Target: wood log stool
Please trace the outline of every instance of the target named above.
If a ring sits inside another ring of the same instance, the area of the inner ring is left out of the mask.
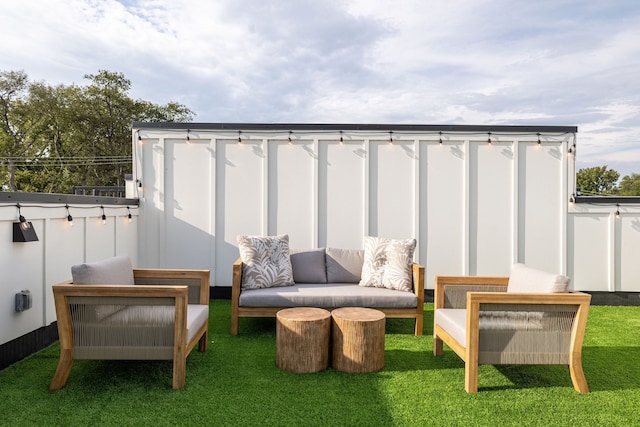
[[[283,309],[276,313],[276,365],[280,369],[296,373],[310,373],[319,371],[327,368],[329,363],[329,340],[331,325],[330,319],[331,313],[325,309],[305,307]]]
[[[344,372],[355,373],[373,372],[382,369],[384,365],[385,314],[381,311],[369,308],[352,307],[338,308],[332,312],[332,366],[336,369]]]

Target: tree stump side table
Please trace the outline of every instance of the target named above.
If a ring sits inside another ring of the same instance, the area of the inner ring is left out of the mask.
[[[296,373],[310,373],[320,371],[327,368],[329,363],[329,341],[331,325],[331,313],[324,309],[308,307],[286,308],[277,312],[276,317],[276,365],[280,369]]]
[[[332,366],[336,369],[344,372],[355,373],[373,372],[382,369],[384,365],[384,349],[385,315],[382,311],[369,308],[353,307],[338,308],[332,312]]]

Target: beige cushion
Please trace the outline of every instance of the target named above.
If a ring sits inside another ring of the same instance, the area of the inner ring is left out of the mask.
[[[289,286],[294,284],[292,267],[290,258],[289,241],[288,235],[268,236],[263,237],[255,236],[244,236],[242,235],[237,237],[240,255],[243,265],[242,289],[255,289],[282,286]]]
[[[529,267],[521,263],[515,263],[512,268],[507,289],[507,292],[539,292],[556,293],[567,292],[570,280],[568,276],[550,273]]]
[[[326,270],[328,283],[360,283],[361,275],[364,259],[364,250],[360,249],[348,249],[326,248]]]
[[[416,239],[402,240],[397,240],[366,236],[364,244],[364,260],[361,277],[360,286],[380,287],[411,292],[412,290],[412,275],[411,268],[413,261],[413,255],[416,245]]]
[[[129,255],[121,255],[99,261],[75,265],[71,267],[72,278],[74,284],[107,284],[130,285],[134,285],[133,269]]]

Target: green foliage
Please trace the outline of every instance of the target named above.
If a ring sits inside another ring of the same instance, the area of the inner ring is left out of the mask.
[[[632,173],[631,175],[623,177],[619,185],[617,194],[621,196],[640,196],[640,174]]]
[[[50,86],[42,82],[30,82],[24,71],[0,71],[0,190],[65,193],[70,192],[72,186],[124,186],[124,175],[131,172],[131,124],[135,121],[178,121],[187,122],[193,120],[193,112],[183,105],[173,102],[163,105],[157,105],[147,101],[130,99],[131,82],[120,73],[101,70],[96,74],[84,75],[89,83],[85,86],[69,85]]]
[[[579,170],[576,176],[577,180],[576,183],[582,195],[602,195],[613,194],[616,188],[616,184],[620,176],[617,171],[610,169],[606,166],[597,166]]]
[[[447,346],[442,357],[433,357],[433,304],[425,304],[425,336],[415,337],[410,319],[386,319],[385,366],[379,373],[347,374],[331,369],[312,374],[293,374],[276,368],[275,319],[241,318],[239,336],[229,336],[230,300],[212,300],[210,306],[209,350],[204,353],[193,351],[187,359],[187,378],[184,390],[171,390],[171,361],[75,361],[66,386],[55,392],[47,390],[58,361],[59,348],[56,344],[0,372],[0,425],[105,426],[174,425],[257,426],[441,426],[546,426],[637,425],[640,396],[640,307],[591,307],[583,347],[583,366],[591,393],[582,395],[574,391],[567,366],[483,365],[479,368],[479,393],[470,395],[464,392],[464,362]]]

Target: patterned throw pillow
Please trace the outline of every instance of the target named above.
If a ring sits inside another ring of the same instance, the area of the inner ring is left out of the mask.
[[[404,240],[395,240],[383,238],[366,236],[364,240],[364,263],[363,265],[360,286],[379,287],[412,292],[412,270],[413,256],[416,245],[416,239]]]
[[[294,285],[292,267],[290,259],[289,240],[288,235],[270,236],[263,237],[253,236],[241,236],[237,237],[240,254],[243,264],[242,289],[256,289],[283,286]]]

